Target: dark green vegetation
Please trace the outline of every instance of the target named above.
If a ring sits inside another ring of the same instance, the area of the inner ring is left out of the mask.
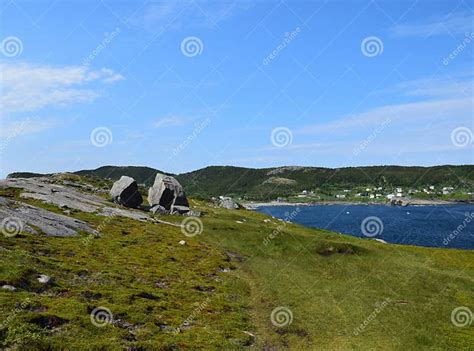
[[[474,165],[459,166],[444,165],[446,166],[421,167],[383,166],[338,168],[334,169],[310,167],[288,167],[256,169],[226,166],[213,166],[175,176],[185,188],[188,194],[196,198],[206,199],[212,196],[226,195],[237,197],[244,197],[250,200],[264,200],[275,199],[280,196],[286,197],[305,190],[314,190],[319,194],[333,198],[335,193],[343,189],[353,189],[359,187],[363,189],[368,186],[381,187],[390,191],[395,187],[399,187],[419,189],[433,185],[437,187],[452,186],[457,189],[474,190]],[[117,180],[122,175],[132,176],[140,184],[151,185],[158,170],[147,167],[127,167],[105,166],[94,170],[84,170],[75,173],[82,175],[95,176]],[[16,173],[9,176],[24,176],[26,173]]]
[[[218,209],[203,201],[191,201],[192,207],[205,212],[202,234],[192,237],[185,237],[179,228],[161,224],[140,222],[118,217],[108,223],[104,217],[73,211],[71,216],[86,221],[95,227],[102,226],[101,237],[49,238],[24,233],[10,238],[0,236],[0,283],[19,287],[14,293],[0,288],[0,346],[41,349],[139,349],[143,350],[200,349],[236,350],[248,348],[254,349],[383,350],[470,350],[474,344],[474,326],[456,327],[451,322],[451,311],[458,306],[474,307],[474,252],[468,251],[389,245],[281,222],[251,211]],[[99,305],[112,310],[115,322],[99,328],[90,323],[90,312]],[[270,318],[272,310],[283,305],[293,313],[292,323],[282,327],[273,326]],[[54,278],[50,285],[39,284],[36,279],[38,274],[46,274]],[[37,201],[21,200],[61,213],[60,209]],[[20,192],[5,188],[0,195],[18,198]],[[161,218],[179,224],[183,217],[169,216]],[[179,245],[179,240],[185,240],[187,245]]]

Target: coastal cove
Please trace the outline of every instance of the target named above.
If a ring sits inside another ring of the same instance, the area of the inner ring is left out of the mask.
[[[253,207],[256,211],[309,227],[324,229],[363,238],[383,240],[388,243],[444,248],[474,249],[474,205],[449,205],[407,206],[401,207],[395,206],[351,204],[319,204],[317,205],[262,205]],[[369,233],[364,227],[363,222],[369,227]]]

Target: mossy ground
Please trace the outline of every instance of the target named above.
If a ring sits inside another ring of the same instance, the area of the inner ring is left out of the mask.
[[[204,211],[202,234],[192,237],[185,237],[179,228],[155,223],[144,223],[118,217],[104,226],[101,237],[53,238],[24,234],[11,238],[0,237],[0,282],[19,287],[16,292],[0,290],[0,312],[7,322],[0,335],[4,347],[66,349],[213,349],[276,348],[330,350],[373,349],[396,350],[470,350],[474,344],[474,326],[456,327],[450,322],[453,308],[465,305],[474,310],[474,253],[467,251],[388,245],[277,221],[263,222],[268,216],[245,210],[232,211],[214,208],[203,202],[192,201],[193,207]],[[97,327],[90,322],[90,312],[97,306],[109,308],[118,323]],[[270,316],[273,310],[281,305],[292,312],[292,323],[281,328],[272,324]],[[96,228],[106,218],[74,211],[72,216],[86,221]],[[53,276],[53,284],[45,286],[35,281],[38,273]],[[59,324],[47,330],[37,320]],[[169,216],[164,220],[179,223],[184,217]],[[55,211],[60,209],[34,202]],[[185,240],[187,245],[179,245],[179,240]],[[182,325],[180,333],[172,331]],[[19,194],[12,191],[9,195],[15,197]]]

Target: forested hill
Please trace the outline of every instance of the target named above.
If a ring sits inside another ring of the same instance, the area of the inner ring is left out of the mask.
[[[375,186],[387,189],[391,187],[400,187],[420,189],[431,185],[438,186],[450,186],[470,190],[474,190],[474,165],[457,166],[445,165],[430,167],[378,166],[337,168],[299,167],[293,166],[273,168],[257,169],[227,166],[213,166],[186,173],[175,175],[185,188],[187,193],[192,196],[205,198],[218,195],[245,196],[251,199],[266,199],[290,195],[306,190],[329,190]],[[91,170],[83,170],[74,173],[81,175],[102,177],[115,180],[124,174],[133,177],[140,184],[151,185],[157,172],[163,172],[154,168],[130,166],[125,167],[113,166],[106,166]],[[10,177],[24,176],[28,173],[13,173]]]

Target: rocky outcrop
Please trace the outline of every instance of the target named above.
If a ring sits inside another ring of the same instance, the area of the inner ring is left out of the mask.
[[[15,188],[23,189],[19,197],[26,198],[36,199],[48,204],[54,205],[64,210],[64,213],[70,212],[70,209],[88,213],[95,213],[102,216],[120,216],[142,221],[146,221],[151,219],[147,214],[139,211],[124,208],[112,207],[110,203],[101,197],[83,192],[78,191],[68,186],[59,185],[50,183],[52,178],[44,177],[39,178],[8,178],[4,180],[0,180],[0,189]]]
[[[241,207],[232,199],[232,198],[224,196],[220,196],[219,198],[213,198],[213,200],[217,206],[227,209],[237,209]]]
[[[153,212],[162,214],[165,213],[185,213],[189,211],[189,203],[187,199],[183,188],[179,182],[173,177],[158,173],[155,178],[153,186],[149,188],[148,197],[148,201]]]
[[[23,231],[35,234],[39,234],[37,228],[47,236],[66,237],[77,236],[79,231],[83,231],[91,234],[98,235],[97,231],[93,229],[86,223],[80,220],[51,212],[44,209],[29,205],[16,201],[0,197],[0,222],[6,227],[9,222],[12,227],[11,230],[4,228],[5,232],[12,236],[16,235]]]
[[[110,195],[115,203],[131,208],[138,208],[143,201],[141,194],[139,193],[138,186],[136,182],[133,178],[127,176],[123,176],[114,183],[110,191]]]

